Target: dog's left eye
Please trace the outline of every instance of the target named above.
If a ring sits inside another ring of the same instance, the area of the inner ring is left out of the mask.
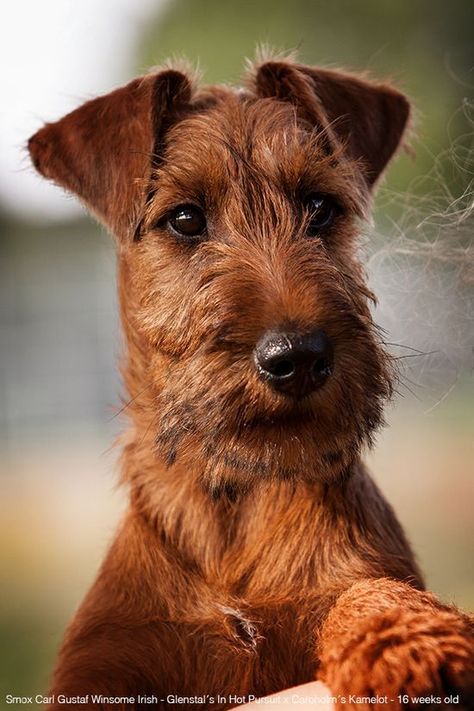
[[[206,229],[206,219],[202,210],[196,206],[191,204],[177,206],[168,219],[168,224],[174,232],[181,237],[190,239],[202,236]]]
[[[320,193],[316,193],[308,196],[304,203],[309,216],[307,232],[308,236],[316,236],[329,227],[334,221],[338,212],[338,208],[334,199],[327,195]]]

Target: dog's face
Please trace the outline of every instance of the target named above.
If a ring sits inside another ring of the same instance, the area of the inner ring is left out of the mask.
[[[130,390],[151,387],[155,412],[152,422],[158,455],[170,466],[198,466],[204,482],[214,491],[247,486],[258,478],[331,479],[345,471],[381,421],[382,405],[390,393],[390,369],[371,319],[363,272],[356,258],[357,236],[368,209],[373,185],[398,145],[408,117],[408,104],[402,95],[384,86],[375,86],[355,78],[280,62],[268,62],[256,70],[244,91],[216,88],[195,92],[185,75],[169,70],[97,101],[109,100],[106,107],[88,105],[58,124],[41,129],[29,146],[39,170],[77,192],[119,236],[122,307],[131,355]],[[74,147],[79,131],[82,141],[89,130],[88,156]],[[97,121],[108,112],[106,125]]]

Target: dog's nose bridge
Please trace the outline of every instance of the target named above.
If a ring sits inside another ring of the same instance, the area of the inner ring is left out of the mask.
[[[227,304],[228,313],[233,313],[233,320],[255,324],[255,341],[264,332],[273,328],[279,328],[281,324],[295,324],[295,330],[309,331],[323,318],[322,305],[325,301],[323,291],[327,290],[326,280],[318,263],[317,256],[311,246],[296,237],[291,242],[284,234],[281,241],[270,241],[270,236],[262,231],[254,241],[249,233],[243,236],[236,231],[228,242],[215,245],[217,265],[212,273],[218,276],[220,292],[219,301]]]

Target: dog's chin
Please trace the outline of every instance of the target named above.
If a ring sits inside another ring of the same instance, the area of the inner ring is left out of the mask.
[[[359,409],[348,393],[343,402],[334,402],[322,392],[315,397],[299,401],[276,399],[270,402],[272,407],[240,404],[234,407],[228,402],[228,406],[217,400],[187,397],[186,402],[169,392],[162,395],[163,408],[156,438],[157,451],[167,467],[177,466],[184,473],[192,471],[205,489],[211,492],[247,492],[262,483],[276,481],[316,483],[332,483],[347,477],[365,444],[370,444],[374,432],[382,423],[383,393],[374,391],[372,398],[368,399],[370,409]]]
[[[335,482],[346,478],[359,454],[362,443],[355,432],[329,433],[314,417],[307,413],[293,419],[288,417],[254,418],[251,424],[233,428],[228,421],[225,428],[217,427],[214,433],[194,431],[192,436],[184,437],[177,448],[164,453],[168,466],[177,466],[187,477],[192,470],[204,489],[214,498],[227,498],[231,501],[250,492],[259,486],[273,482],[304,483],[310,484]]]

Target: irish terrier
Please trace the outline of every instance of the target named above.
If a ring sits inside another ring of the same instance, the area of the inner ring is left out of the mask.
[[[467,709],[472,698],[474,637],[471,619],[424,591],[422,578],[399,522],[361,463],[361,450],[381,424],[383,405],[392,392],[393,369],[369,310],[372,295],[357,257],[358,235],[369,214],[373,189],[404,135],[411,109],[406,98],[392,87],[349,74],[273,59],[252,67],[242,88],[199,87],[188,71],[167,67],[85,104],[56,123],[47,124],[29,140],[29,150],[38,171],[78,195],[116,237],[121,311],[126,340],[125,378],[130,425],[123,438],[122,480],[129,490],[130,506],[97,578],[69,628],[61,649],[50,693],[50,707],[109,708],[229,708],[245,698],[257,697],[316,678],[325,681],[339,706],[414,708],[420,704]]]

